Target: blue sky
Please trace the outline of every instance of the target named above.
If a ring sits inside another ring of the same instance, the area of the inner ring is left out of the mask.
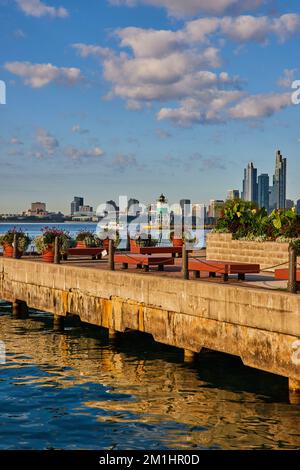
[[[299,151],[300,143],[299,120],[300,107],[291,103],[291,82],[300,78],[299,55],[300,9],[299,1],[243,0],[91,0],[0,0],[1,29],[0,34],[0,77],[7,85],[7,104],[0,106],[0,212],[13,212],[27,209],[31,201],[40,200],[47,202],[49,209],[68,211],[70,202],[74,195],[84,195],[87,203],[96,206],[106,200],[123,195],[134,196],[145,202],[153,200],[163,191],[172,203],[188,196],[194,202],[206,202],[213,198],[224,199],[228,189],[241,188],[243,169],[251,159],[261,172],[273,174],[276,149],[280,149],[288,159],[288,198],[299,199]]]

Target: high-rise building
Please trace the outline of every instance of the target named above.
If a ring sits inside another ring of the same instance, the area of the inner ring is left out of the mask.
[[[287,163],[287,159],[283,157],[279,149],[276,153],[276,161],[274,178],[274,182],[275,200],[277,209],[285,209],[286,205],[286,177]]]
[[[298,200],[297,201],[296,206],[296,210],[299,215],[300,213],[300,199]]]
[[[78,197],[76,195],[71,203],[71,215],[72,215],[77,212],[79,212],[79,208],[82,206],[84,206],[84,198],[82,197]]]
[[[286,209],[290,209],[294,207],[295,207],[294,201],[289,199],[287,199],[286,202]]]
[[[258,204],[259,208],[265,208],[269,213],[269,175],[267,174],[261,174],[258,178]]]
[[[240,198],[240,191],[235,189],[231,189],[233,190],[228,190],[227,195],[227,200],[235,200]]]
[[[224,201],[222,200],[210,200],[208,216],[216,219],[221,217],[224,209]]]
[[[257,174],[257,170],[254,166],[252,162],[250,162],[247,166],[244,171],[243,189],[242,198],[243,200],[248,201],[257,202],[258,200],[258,195]]]

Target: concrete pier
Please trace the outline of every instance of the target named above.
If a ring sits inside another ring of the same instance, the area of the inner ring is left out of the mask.
[[[0,258],[0,299],[12,302],[18,299],[24,302],[30,307],[52,313],[56,316],[78,315],[81,321],[106,328],[115,332],[124,332],[128,330],[135,330],[151,334],[156,341],[177,347],[192,353],[198,353],[204,348],[239,356],[246,365],[283,376],[288,377],[291,389],[297,389],[300,379],[300,366],[297,359],[299,355],[295,349],[300,337],[300,296],[286,292],[243,286],[200,281],[120,271],[113,271],[63,264],[57,265],[28,260],[19,260]]]

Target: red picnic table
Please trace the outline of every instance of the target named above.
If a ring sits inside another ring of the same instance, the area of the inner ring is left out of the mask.
[[[229,274],[238,274],[238,280],[245,280],[245,274],[252,273],[260,273],[260,264],[252,264],[236,262],[226,261],[221,261],[201,259],[196,258],[194,259],[190,259],[188,264],[188,268],[190,271],[194,271],[196,278],[200,278],[201,271],[209,273],[209,277],[216,277],[216,274],[221,274],[224,281],[228,281]]]
[[[143,254],[129,253],[125,253],[123,254],[115,254],[114,259],[116,264],[122,264],[123,269],[128,269],[128,265],[135,265],[139,269],[144,268],[145,271],[149,271],[150,266],[158,266],[158,271],[163,271],[165,265],[174,265],[174,257],[159,256]]]
[[[172,246],[166,247],[156,247],[158,246],[152,247],[145,247],[138,246],[131,248],[131,253],[137,254],[152,255],[171,254],[174,258],[177,254],[180,258],[182,255],[182,247],[176,247]]]
[[[275,278],[279,280],[288,280],[289,278],[289,270],[287,269],[276,269],[275,272]],[[296,278],[297,282],[300,282],[300,269],[297,269],[297,273]]]
[[[104,252],[104,248],[102,247],[87,247],[85,248],[69,248],[67,252],[63,256],[63,260],[67,260],[69,256],[91,256],[93,260],[94,259],[101,259],[102,257],[102,253]]]

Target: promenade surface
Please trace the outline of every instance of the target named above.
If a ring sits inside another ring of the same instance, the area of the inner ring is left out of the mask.
[[[273,273],[267,272],[262,272],[259,274],[248,274],[245,281],[238,280],[236,275],[229,275],[229,281],[225,283],[219,275],[215,278],[210,278],[208,273],[202,272],[200,280],[211,283],[220,283],[225,284],[259,288],[264,288],[274,290],[287,290],[287,281],[276,280]],[[176,257],[174,266],[165,266],[164,272],[158,271],[156,267],[150,268],[149,272],[129,266],[129,270],[122,270],[121,265],[116,264],[115,269],[116,271],[121,270],[124,272],[144,274],[145,276],[154,275],[160,277],[168,277],[181,278],[181,259]],[[63,265],[75,266],[84,268],[84,267],[102,270],[108,270],[108,256],[101,260],[91,260],[90,258],[82,256],[74,256],[67,261],[61,261],[62,266]],[[202,251],[193,254],[190,258],[195,257],[205,259],[205,250],[200,250]],[[42,259],[36,256],[26,256],[25,260],[31,260],[37,262],[43,262]],[[190,274],[190,279],[195,279],[192,271]]]

